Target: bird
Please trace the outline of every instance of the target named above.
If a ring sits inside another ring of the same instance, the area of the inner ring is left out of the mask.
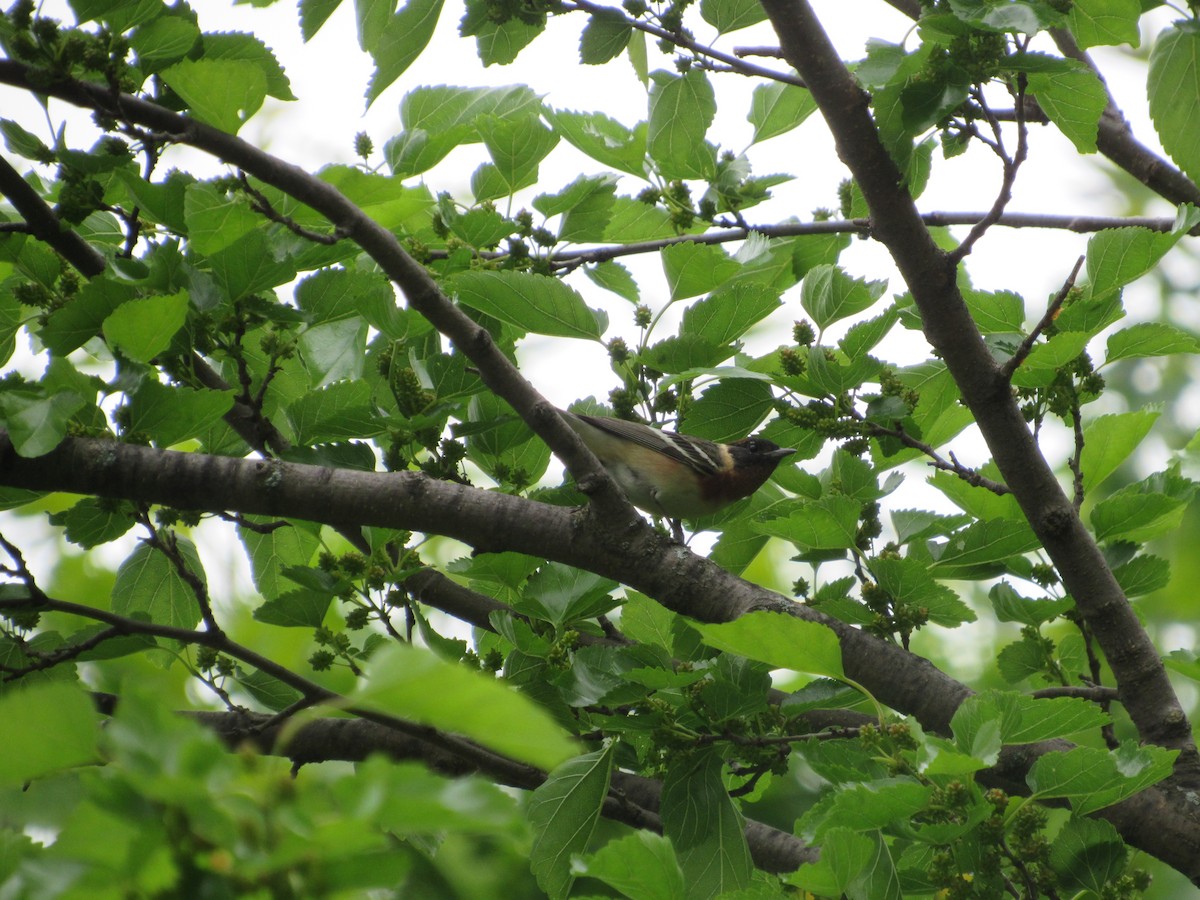
[[[580,414],[559,410],[561,416],[605,467],[633,505],[649,513],[670,519],[674,536],[682,543],[682,529],[678,520],[709,515],[759,490],[784,458],[796,452],[794,448],[782,448],[764,437],[752,436],[725,444],[621,419]]]

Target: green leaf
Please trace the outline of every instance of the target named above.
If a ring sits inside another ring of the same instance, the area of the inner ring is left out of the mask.
[[[1064,825],[1050,845],[1049,864],[1057,876],[1058,883],[1069,892],[1079,891],[1101,896],[1104,890],[1117,882],[1125,872],[1128,849],[1113,825],[1105,820],[1072,817]]]
[[[435,202],[426,186],[407,187],[399,177],[367,172],[352,166],[334,165],[323,168],[319,174],[320,179],[338,189],[379,224],[388,230],[414,232],[426,228],[432,220],[432,212]]]
[[[467,13],[460,22],[460,34],[464,36],[475,36],[478,56],[484,66],[505,65],[514,62],[521,50],[532,42],[545,28],[544,14],[531,24],[515,16],[501,23],[494,21],[489,14],[489,7],[481,0],[466,0]]]
[[[319,388],[340,380],[361,378],[364,368],[368,327],[366,322],[358,318],[329,322],[306,329],[301,335],[299,341],[299,353],[309,374],[309,380],[312,386]]]
[[[807,550],[827,550],[848,549],[855,546],[858,518],[862,511],[861,503],[843,495],[832,495],[813,501],[799,500],[777,504],[767,511],[762,519],[755,524],[756,529],[763,533],[788,540]]]
[[[130,286],[102,277],[87,282],[69,303],[51,313],[46,324],[39,333],[41,340],[54,355],[63,356],[80,347],[101,331],[105,319],[120,305],[134,296],[134,290]]]
[[[25,129],[18,123],[8,119],[0,118],[0,134],[4,135],[5,145],[9,151],[29,159],[39,161],[53,159],[53,154],[49,147],[38,137]]]
[[[844,678],[840,643],[835,632],[826,626],[782,613],[756,610],[728,623],[691,623],[709,646],[747,658],[767,663],[773,667],[839,679]]]
[[[848,276],[838,266],[825,264],[815,266],[805,274],[801,289],[801,304],[822,331],[834,322],[867,309],[879,299],[888,283],[884,280],[870,282]]]
[[[530,867],[540,887],[550,898],[566,898],[574,878],[572,871],[572,856],[581,854],[586,850],[608,791],[613,763],[613,744],[602,749],[568,760],[550,773],[545,781],[530,796],[526,813],[534,832],[534,842],[530,854]]]
[[[164,62],[172,62],[183,58],[195,46],[200,34],[200,30],[195,23],[179,16],[161,16],[151,22],[142,26],[130,36],[130,46],[138,55],[138,64],[151,70]]]
[[[632,33],[632,27],[623,13],[618,10],[601,8],[592,13],[582,32],[580,40],[580,60],[585,65],[601,65],[619,56],[628,44]]]
[[[475,196],[480,201],[511,194],[522,188],[536,183],[539,164],[555,147],[559,139],[558,135],[532,116],[503,118],[485,114],[476,120],[476,127],[507,189],[504,194],[489,196]]]
[[[38,394],[34,395],[10,391],[0,393],[0,418],[18,455],[28,458],[41,456],[53,450],[65,438],[68,424],[74,414],[86,405],[86,400],[74,391],[62,391],[46,396]]]
[[[267,92],[267,80],[260,66],[245,61],[200,59],[182,61],[158,74],[187,103],[190,113],[199,120],[231,134],[236,134],[242,124],[260,109]]]
[[[876,853],[876,843],[869,837],[848,828],[834,827],[825,831],[821,840],[820,857],[816,863],[804,863],[794,872],[786,876],[787,882],[808,892],[823,896],[843,896],[872,861]]]
[[[716,108],[715,95],[705,73],[700,68],[693,68],[681,76],[659,70],[651,75],[647,145],[649,154],[665,178],[682,178],[705,177],[710,174],[711,161],[703,156],[704,137],[715,116]]]
[[[50,524],[65,528],[65,536],[68,541],[89,548],[112,541],[126,533],[136,524],[135,511],[133,506],[123,501],[116,501],[105,498],[83,498],[70,509],[50,515]]]
[[[738,282],[729,285],[688,307],[684,312],[680,330],[680,334],[693,334],[719,345],[727,344],[742,337],[750,328],[782,305],[778,294],[769,288],[753,283]]]
[[[1028,88],[1048,117],[1072,143],[1079,153],[1095,153],[1099,120],[1107,105],[1108,99],[1104,86],[1093,72],[1081,66],[1072,70],[1049,73],[1028,72]]]
[[[605,232],[605,241],[621,244],[627,244],[676,236],[669,213],[657,206],[626,197],[618,196],[614,199],[611,217]]]
[[[661,254],[663,266],[670,290],[671,300],[679,300],[709,292],[721,286],[740,270],[741,264],[729,257],[719,246],[686,241],[664,247]]]
[[[998,519],[977,522],[951,536],[933,563],[934,574],[940,578],[960,578],[989,577],[988,567],[992,564],[1001,563],[1013,556],[1032,551],[1042,545],[1024,520]]]
[[[664,833],[675,847],[689,897],[714,897],[744,888],[750,884],[752,863],[743,831],[743,821],[721,781],[722,761],[714,750],[709,749],[689,756],[678,756],[669,763],[662,790],[661,813]]]
[[[92,700],[77,683],[53,682],[6,690],[0,697],[0,720],[5,723],[4,753],[0,753],[0,784],[10,788],[18,788],[38,778],[61,770],[100,762],[98,739],[100,734],[98,716]]]
[[[309,392],[292,403],[286,412],[295,433],[295,443],[304,445],[377,435],[384,430],[384,424],[371,400],[370,386],[361,380],[335,383],[319,390]]]
[[[1083,430],[1084,444],[1080,460],[1084,490],[1089,493],[1106,479],[1126,461],[1148,433],[1160,415],[1160,411],[1143,409],[1133,412],[1100,416],[1087,424]]]
[[[255,588],[265,600],[273,600],[296,588],[296,581],[288,575],[289,570],[308,565],[319,545],[319,529],[307,522],[284,522],[282,527],[272,527],[282,523],[263,517],[251,516],[246,518],[250,524],[266,527],[265,531],[240,525],[237,529],[238,537],[245,548],[251,565],[251,572]],[[301,584],[306,587],[315,587],[310,584]]]
[[[1126,597],[1131,598],[1148,594],[1167,586],[1170,580],[1170,565],[1167,560],[1151,555],[1138,556],[1121,566],[1114,568],[1113,573]]]
[[[1156,322],[1137,323],[1114,333],[1108,338],[1105,365],[1120,359],[1159,356],[1180,353],[1195,353],[1200,350],[1200,344],[1195,337],[1168,323]]]
[[[1187,504],[1184,499],[1154,492],[1140,493],[1116,493],[1098,503],[1091,512],[1090,519],[1098,541],[1121,540],[1133,543],[1142,543],[1171,532],[1180,526]]]
[[[117,614],[135,618],[144,617],[156,624],[188,629],[193,628],[201,618],[199,601],[191,586],[183,577],[165,554],[147,544],[140,544],[120,566],[112,590],[112,609]],[[185,538],[177,537],[176,542],[179,553],[190,574],[205,583],[204,573],[194,545]]]
[[[834,828],[844,827],[859,831],[878,829],[899,821],[906,822],[929,805],[933,787],[907,778],[898,777],[880,779],[865,783],[844,785],[811,808],[797,824],[797,833],[819,843],[826,833]],[[870,894],[872,898],[880,895]]]
[[[389,643],[376,650],[365,666],[364,678],[349,696],[350,703],[471,738],[496,751],[545,769],[552,769],[577,753],[575,744],[540,706],[491,676],[442,660],[430,651],[415,646]]]
[[[620,602],[610,594],[618,587],[615,581],[573,567],[551,562],[543,566],[529,578],[519,601],[514,605],[519,611],[550,622],[560,630],[570,623],[595,617],[610,611]]]
[[[1070,610],[1074,604],[1069,598],[1057,599],[1035,599],[1021,596],[1006,582],[1000,582],[991,588],[988,595],[996,614],[997,620],[1003,622],[1017,622],[1025,625],[1038,626],[1055,618]]]
[[[444,0],[408,0],[404,7],[393,14],[383,29],[381,38],[371,52],[375,66],[366,95],[368,107],[392,84],[400,77],[425,50],[434,32],[444,4]]]
[[[1150,64],[1147,85],[1150,115],[1163,147],[1174,161],[1193,180],[1200,178],[1200,146],[1195,139],[1195,124],[1200,115],[1200,32],[1194,22],[1180,21],[1162,32],[1154,43],[1150,53]]]
[[[1044,343],[1037,344],[1014,373],[1013,384],[1022,387],[1048,387],[1057,376],[1058,371],[1075,359],[1085,350],[1091,336],[1086,332],[1062,331],[1053,335]]]
[[[646,153],[647,126],[642,122],[632,130],[602,113],[587,113],[552,109],[544,112],[544,116],[564,139],[586,155],[614,169],[640,177],[645,177],[644,165]]]
[[[1157,263],[1178,241],[1182,235],[1178,227],[1167,234],[1136,227],[1103,230],[1089,239],[1086,257],[1086,268],[1090,284],[1089,298],[1101,298],[1153,270]],[[1060,328],[1064,326],[1061,320],[1074,310],[1071,306],[1060,314]],[[1195,223],[1189,213],[1186,222]]]
[[[720,33],[726,33],[750,26],[766,20],[767,16],[761,4],[756,0],[701,0],[700,9],[702,19],[713,27]]]
[[[267,601],[254,610],[253,617],[258,622],[285,627],[301,627],[313,629],[321,626],[332,600],[330,595],[312,591],[294,590]]]
[[[235,391],[195,390],[183,387],[166,386],[146,379],[129,398],[127,432],[147,435],[159,448],[166,448],[202,434],[215,425],[232,407]]]
[[[909,558],[880,558],[871,562],[870,571],[875,577],[879,586],[896,600],[910,607],[927,610],[928,620],[934,624],[950,628],[976,620],[976,615],[958,596],[951,588],[935,581],[923,562]]]
[[[420,87],[406,94],[400,105],[401,120],[406,130],[385,145],[385,155],[396,176],[406,177],[424,172],[438,162],[457,146],[482,140],[474,124],[477,118],[484,115],[519,118],[540,114],[541,100],[529,87],[516,85],[491,88],[468,88],[449,86]]]
[[[157,296],[131,300],[118,307],[104,320],[103,328],[107,342],[132,360],[148,363],[169,346],[173,337],[185,323],[190,306],[187,291],[181,291],[173,295]]]
[[[195,250],[208,256],[226,248],[239,240],[246,234],[266,222],[265,218],[251,210],[246,199],[240,192],[231,194],[219,190],[210,182],[197,182],[187,186],[184,203],[184,214],[189,241]]]
[[[627,897],[635,897],[639,900],[686,900],[683,875],[670,840],[652,832],[640,830],[608,842],[599,850],[577,863],[578,874],[601,881]]]
[[[731,442],[749,436],[766,417],[772,408],[773,396],[770,386],[767,382],[752,379],[727,378],[708,388],[699,398],[690,405],[682,429],[687,433],[719,442]]]
[[[892,306],[879,316],[868,320],[857,322],[848,329],[846,334],[839,342],[839,347],[853,363],[861,361],[890,331],[899,320],[900,315],[896,307]]]
[[[206,33],[203,37],[203,57],[208,60],[225,60],[244,61],[255,65],[262,73],[266,81],[266,94],[285,101],[293,101],[297,99],[291,91],[289,81],[273,52],[255,35],[243,33]]]
[[[277,260],[273,253],[273,248],[266,234],[259,229],[245,234],[242,239],[208,258],[212,274],[229,299],[235,301],[261,291],[265,291],[293,280],[296,274],[295,264],[290,255]]]
[[[963,291],[963,298],[981,334],[1020,334],[1024,328],[1025,311],[1023,298],[1016,293],[1004,291],[992,292],[969,289]]]
[[[1139,0],[1074,0],[1068,14],[1068,24],[1082,50],[1095,46],[1125,44],[1135,48],[1140,44],[1139,20],[1142,13],[1142,6]]]
[[[595,312],[587,307],[579,293],[556,278],[515,271],[470,271],[457,274],[447,283],[447,291],[457,296],[458,302],[529,332],[564,337],[598,340],[603,330]]]
[[[468,436],[467,449],[469,459],[498,481],[517,480],[523,486],[535,482],[545,471],[550,459],[549,449],[515,413],[509,405],[490,392],[472,395],[468,407],[468,420],[474,428]]]
[[[1171,774],[1172,764],[1179,752],[1150,745],[1141,746],[1125,741],[1117,750],[1111,752],[1089,747],[1077,747],[1068,751],[1052,751],[1037,758],[1026,779],[1035,799],[1065,798],[1071,801],[1076,816],[1083,816],[1118,802],[1156,783]]]
[[[584,272],[593,283],[635,304],[640,302],[640,292],[637,284],[629,270],[619,263],[611,261],[606,261],[593,266],[585,267]]]

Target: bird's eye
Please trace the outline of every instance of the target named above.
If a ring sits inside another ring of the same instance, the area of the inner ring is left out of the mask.
[[[753,453],[757,453],[762,449],[760,443],[757,439],[752,438],[747,440],[745,445],[748,450]]]

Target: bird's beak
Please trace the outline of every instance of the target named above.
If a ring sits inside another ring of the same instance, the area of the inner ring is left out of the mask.
[[[781,460],[797,452],[794,448],[780,448],[762,455],[772,460]]]

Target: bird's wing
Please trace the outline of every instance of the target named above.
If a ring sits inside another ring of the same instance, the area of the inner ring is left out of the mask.
[[[714,474],[722,464],[721,448],[715,443],[702,439],[660,430],[644,425],[615,418],[592,416],[574,413],[577,418],[598,429],[669,457],[683,463],[704,474]]]

